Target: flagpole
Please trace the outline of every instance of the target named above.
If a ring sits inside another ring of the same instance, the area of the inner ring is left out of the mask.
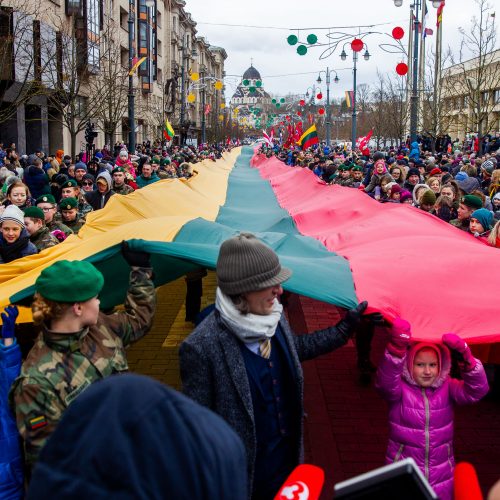
[[[427,9],[426,0],[422,0],[423,4],[422,3],[421,27],[421,31],[420,35],[421,41],[421,47],[419,63],[419,76],[418,80],[420,87],[418,90],[418,110],[419,122],[422,123],[423,113],[423,94],[422,90],[425,85],[425,76],[426,42],[425,32],[426,26],[426,18],[425,20]]]
[[[414,24],[413,15],[413,9],[410,12],[408,45],[408,72],[406,82],[406,100],[408,108],[410,107],[411,93],[411,84],[412,80],[413,66],[411,62],[413,59],[413,36],[412,38],[413,31],[413,22]],[[409,122],[407,118],[407,131],[409,131]]]
[[[433,96],[436,127],[436,133],[438,136],[441,132],[441,116],[440,114],[441,110],[440,106],[441,88],[441,72],[442,50],[442,20],[437,23],[436,43],[435,56],[435,62],[434,85]]]

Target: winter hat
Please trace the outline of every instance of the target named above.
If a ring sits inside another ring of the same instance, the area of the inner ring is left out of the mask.
[[[412,198],[412,194],[411,192],[406,190],[402,190],[401,192],[400,199],[401,204],[407,200]]]
[[[398,184],[394,184],[391,188],[390,193],[392,195],[396,193],[402,193],[402,189],[401,188]]]
[[[386,173],[387,172],[387,168],[384,160],[380,159],[375,162],[374,169],[376,170],[379,165],[381,165],[385,168],[384,169],[382,173]]]
[[[499,192],[495,194],[491,200],[492,202],[496,200],[500,200],[500,192]]]
[[[24,213],[20,208],[15,205],[11,204],[6,207],[4,211],[0,217],[0,224],[6,221],[11,221],[15,222],[24,228],[25,227],[24,220]]]
[[[281,266],[277,254],[270,248],[250,233],[242,233],[225,241],[221,245],[216,267],[216,271],[218,286],[225,295],[236,295],[259,290],[280,284],[290,278],[292,271]]]
[[[434,168],[430,171],[429,176],[432,176],[437,175],[442,173],[442,170],[440,168],[436,167],[437,168]]]
[[[83,171],[87,172],[87,166],[86,164],[82,162],[77,162],[75,166],[75,173],[78,170],[85,170]]]
[[[89,173],[87,173],[82,177],[82,181],[85,180],[89,180],[93,182],[95,181],[95,179],[93,175]]]
[[[119,153],[119,157],[121,158],[128,159],[128,151],[126,149],[122,149]]]
[[[467,173],[462,171],[461,171],[456,174],[455,179],[457,181],[463,181],[467,179],[469,177]]]
[[[410,168],[408,171],[407,177],[414,175],[420,176],[420,173],[418,169],[416,168]]]
[[[494,224],[493,215],[490,211],[485,208],[481,208],[476,210],[471,214],[471,218],[476,218],[483,227],[485,231],[491,230]]]
[[[44,215],[43,211],[39,208],[35,206],[31,206],[33,207],[27,207],[24,211],[24,217],[25,217],[44,220]]]
[[[431,189],[430,188],[427,184],[423,183],[419,183],[414,186],[412,193],[413,199],[415,203],[416,204],[420,203],[419,202],[417,198],[418,193],[420,190],[420,189],[424,188],[427,190]]]
[[[492,174],[495,168],[493,161],[489,160],[487,160],[482,164],[481,168],[483,169],[490,175]]]
[[[420,205],[434,205],[436,201],[436,197],[435,193],[431,190],[426,190],[422,196],[420,200]]]
[[[472,195],[466,195],[461,199],[461,203],[465,205],[470,208],[477,209],[481,209],[483,206],[482,200],[478,196]]]

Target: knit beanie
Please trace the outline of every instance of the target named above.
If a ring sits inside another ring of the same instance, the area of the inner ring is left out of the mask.
[[[4,211],[0,217],[0,224],[6,221],[13,221],[19,224],[23,228],[25,227],[24,220],[24,213],[20,208],[15,205],[11,204],[6,207]]]
[[[490,211],[485,208],[481,208],[476,210],[471,214],[471,218],[477,219],[484,229],[485,232],[492,229],[494,222],[493,215]]]
[[[461,171],[456,174],[455,179],[457,181],[463,181],[467,179],[469,177],[467,173],[462,171]]]
[[[435,193],[431,190],[426,190],[428,191],[425,191],[420,200],[420,205],[434,205],[436,201],[436,197]]]
[[[406,190],[402,190],[400,197],[400,202],[402,203],[409,199],[412,199],[412,194],[410,191]]]
[[[492,174],[495,168],[495,167],[492,160],[486,160],[481,166],[482,170],[483,169],[490,175]]]
[[[391,186],[390,194],[392,195],[396,193],[401,193],[402,191],[401,187],[397,184],[395,184]]]
[[[87,168],[86,164],[82,162],[77,162],[75,166],[75,173],[78,170],[85,170],[83,171],[87,172]]]
[[[414,175],[420,176],[420,173],[418,169],[416,168],[410,168],[408,171],[407,177]]]
[[[216,267],[216,271],[218,286],[225,295],[237,295],[248,292],[259,290],[280,284],[290,278],[292,271],[281,266],[277,254],[269,247],[263,243],[250,233],[242,233],[225,241],[221,245]]]

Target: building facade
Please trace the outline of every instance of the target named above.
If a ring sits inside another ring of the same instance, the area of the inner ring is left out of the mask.
[[[208,81],[223,81],[226,52],[221,47],[213,47],[197,33],[196,23],[187,11],[183,0],[13,0],[10,6],[6,1],[0,8],[0,141],[5,144],[16,143],[19,153],[29,153],[39,149],[52,154],[58,149],[75,154],[85,149],[84,128],[89,121],[95,124],[98,135],[95,141],[97,148],[129,140],[129,69],[144,57],[132,76],[132,92],[134,104],[136,143],[161,138],[162,125],[168,117],[179,137],[201,139],[201,126],[204,116],[206,131],[212,129],[218,104],[224,100],[223,87],[217,91]],[[197,71],[208,85],[193,85],[190,76]],[[196,96],[188,101],[188,92]],[[202,108],[202,100],[211,105]]]

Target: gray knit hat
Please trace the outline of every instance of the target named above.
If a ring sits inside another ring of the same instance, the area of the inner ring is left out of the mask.
[[[255,291],[280,284],[290,278],[292,272],[287,268],[282,267],[276,253],[250,233],[242,233],[225,241],[221,245],[216,267],[218,286],[225,295],[236,295],[248,292]]]

